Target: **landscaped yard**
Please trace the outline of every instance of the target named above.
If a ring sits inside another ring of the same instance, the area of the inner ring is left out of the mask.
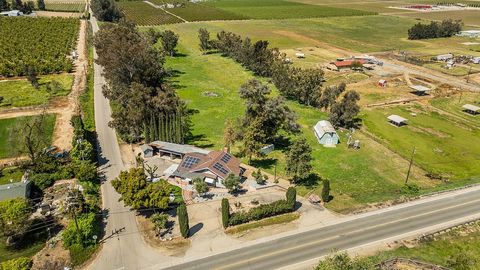
[[[38,90],[33,87],[30,82],[25,79],[6,80],[0,81],[0,96],[4,98],[0,103],[0,108],[11,107],[17,107],[37,105],[45,104],[52,98],[58,96],[65,96],[70,93],[73,82],[73,75],[64,73],[62,74],[48,75],[39,77],[39,83],[40,87]]]
[[[7,167],[2,170],[0,174],[0,185],[8,184],[9,183],[14,182],[18,182],[21,180],[24,173],[25,172],[21,169],[17,167]]]
[[[23,117],[4,119],[0,119],[0,158],[5,158],[18,156],[19,152],[18,151],[19,145],[12,144],[11,140],[12,136],[19,136],[14,133],[15,128],[22,124],[23,121],[28,121],[34,117],[38,116],[33,116],[31,117]],[[46,133],[48,137],[47,140],[51,141],[52,134],[54,129],[56,116],[53,114],[46,116]]]

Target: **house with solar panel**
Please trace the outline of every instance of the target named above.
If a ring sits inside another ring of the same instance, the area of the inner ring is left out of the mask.
[[[245,169],[240,166],[241,164],[240,160],[228,153],[221,151],[211,151],[207,154],[203,153],[193,152],[185,154],[181,162],[175,171],[171,176],[180,178],[184,182],[191,184],[193,179],[198,178],[205,180],[206,183],[213,186],[224,188],[223,181],[229,174],[233,174],[242,177]]]

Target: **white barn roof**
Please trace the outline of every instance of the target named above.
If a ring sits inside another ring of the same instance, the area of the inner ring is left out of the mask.
[[[466,104],[462,106],[464,109],[469,110],[475,112],[476,112],[480,111],[480,107],[473,105],[470,104]]]
[[[335,129],[334,128],[330,122],[325,120],[320,120],[322,121],[318,121],[314,128],[315,131],[319,137],[320,138],[326,133],[336,133]]]
[[[431,89],[427,87],[420,85],[411,85],[413,86],[409,86],[413,89],[419,92],[423,92],[430,91]]]
[[[387,117],[390,121],[400,124],[401,123],[403,123],[407,121],[408,120],[400,116],[396,115],[391,115]]]

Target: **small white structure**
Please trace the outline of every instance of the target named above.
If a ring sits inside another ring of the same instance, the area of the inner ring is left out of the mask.
[[[270,144],[270,145],[265,146],[260,149],[260,152],[265,155],[267,155],[273,151],[274,149],[274,144]]]
[[[453,57],[453,54],[449,53],[447,54],[438,55],[434,58],[438,61],[447,61],[453,59],[454,55]]]
[[[480,30],[464,30],[466,31],[461,31],[456,35],[464,37],[476,38],[480,37]]]
[[[480,64],[480,57],[475,57],[472,59],[472,63],[476,64]]]
[[[316,136],[319,143],[325,146],[334,146],[339,143],[339,137],[334,128],[330,122],[325,120],[321,120],[314,126],[314,130],[315,136]]]
[[[466,104],[461,107],[465,110],[464,111],[473,115],[479,114],[480,112],[480,107],[473,105],[470,104]]]
[[[303,53],[298,52],[294,55],[298,58],[305,58],[305,54]]]
[[[386,87],[387,85],[387,81],[384,79],[382,79],[378,81],[378,86],[382,87]]]
[[[22,16],[23,14],[24,13],[18,10],[10,10],[12,11],[8,11],[0,12],[0,16],[4,16],[13,17]]]
[[[396,115],[391,115],[387,117],[387,118],[391,124],[392,124],[398,127],[402,126],[407,124],[407,119],[404,118],[400,116]]]
[[[415,94],[420,95],[426,95],[428,91],[432,90],[431,89],[425,86],[419,85],[413,85],[409,87],[412,88],[414,90]]]
[[[144,158],[148,158],[153,156],[153,147],[147,144],[144,144],[140,146],[141,154]]]

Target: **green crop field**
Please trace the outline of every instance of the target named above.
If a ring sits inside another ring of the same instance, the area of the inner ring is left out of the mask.
[[[181,7],[169,8],[165,8],[165,10],[174,14],[188,21],[198,21],[221,20],[240,20],[248,18],[228,11],[223,10],[201,3],[196,3],[188,1],[168,0],[150,0],[150,2],[156,5],[161,6],[168,4],[177,4],[181,3],[183,5]]]
[[[289,101],[289,106],[297,112],[304,135],[313,149],[314,169],[320,176],[331,179],[335,199],[329,204],[329,208],[339,211],[349,211],[370,203],[392,199],[401,196],[398,192],[403,183],[409,163],[359,131],[354,138],[361,139],[363,148],[357,151],[347,149],[344,143],[335,148],[324,148],[318,144],[312,130],[313,125],[318,121],[327,118],[325,114],[313,108],[300,105]],[[197,47],[197,36],[195,31],[182,31],[184,24],[175,24],[167,27],[180,35],[179,52],[185,56],[172,58],[168,58],[166,65],[176,71],[177,76],[173,77],[172,81],[182,99],[186,101],[189,107],[199,111],[192,116],[193,128],[193,139],[190,143],[214,149],[220,149],[222,140],[225,119],[233,119],[243,114],[244,106],[238,95],[239,86],[253,77],[251,73],[246,71],[232,60],[216,54],[208,55],[202,55]],[[284,148],[278,148],[269,157],[253,164],[273,173],[273,162],[277,159],[277,171],[280,175],[284,175],[285,162]],[[419,170],[415,169],[412,178],[417,184],[427,190],[434,187],[434,183],[429,182]],[[299,193],[304,195],[310,192],[321,193],[321,188],[314,182],[311,186],[299,186]],[[340,132],[342,142],[346,142],[347,138],[346,132]],[[205,95],[205,91],[217,93],[216,97]],[[271,85],[274,95],[278,95],[276,89]]]
[[[281,0],[264,0],[260,1],[252,0],[217,0],[207,2],[205,3],[220,9],[253,19],[276,19],[299,18],[331,17],[346,16],[371,15],[377,14],[375,12],[355,10],[353,9],[332,7],[326,6],[312,5],[297,3]]]
[[[73,75],[62,73],[64,74],[49,75],[43,76],[39,78],[39,83],[40,87],[37,91],[26,79],[20,80],[8,80],[0,81],[0,97],[4,97],[0,102],[0,108],[17,107],[37,105],[45,104],[52,98],[58,96],[65,96],[70,93],[73,82]]]
[[[430,173],[442,176],[450,180],[463,180],[467,179],[480,180],[480,133],[479,126],[473,123],[434,111],[430,111],[422,106],[415,105],[406,107],[393,107],[364,111],[362,116],[366,129],[380,139],[387,146],[406,158],[410,156],[413,148],[416,147],[415,163]],[[408,125],[399,128],[389,124],[385,118],[393,113],[408,119]]]
[[[39,74],[44,74],[55,73],[65,71],[69,72],[73,68],[71,59],[67,58],[75,46],[79,27],[79,20],[67,18],[37,18],[25,17],[20,19],[9,17],[0,17],[0,59],[0,76],[17,76],[25,74],[25,65],[34,66]]]
[[[18,155],[18,146],[11,143],[12,136],[17,136],[13,132],[17,126],[21,125],[23,121],[27,121],[33,117],[37,116],[32,116],[30,117],[23,117],[4,119],[0,119],[0,158],[14,157]],[[48,137],[47,139],[51,141],[52,134],[54,129],[56,116],[53,114],[46,116],[46,133]]]
[[[46,2],[46,10],[49,11],[73,12],[76,12],[81,13],[85,11],[85,3],[83,2]]]
[[[169,24],[182,22],[181,20],[165,12],[161,9],[158,9],[146,3],[139,1],[125,1],[123,2],[118,2],[119,6],[126,15],[127,19],[141,26],[154,25]]]

